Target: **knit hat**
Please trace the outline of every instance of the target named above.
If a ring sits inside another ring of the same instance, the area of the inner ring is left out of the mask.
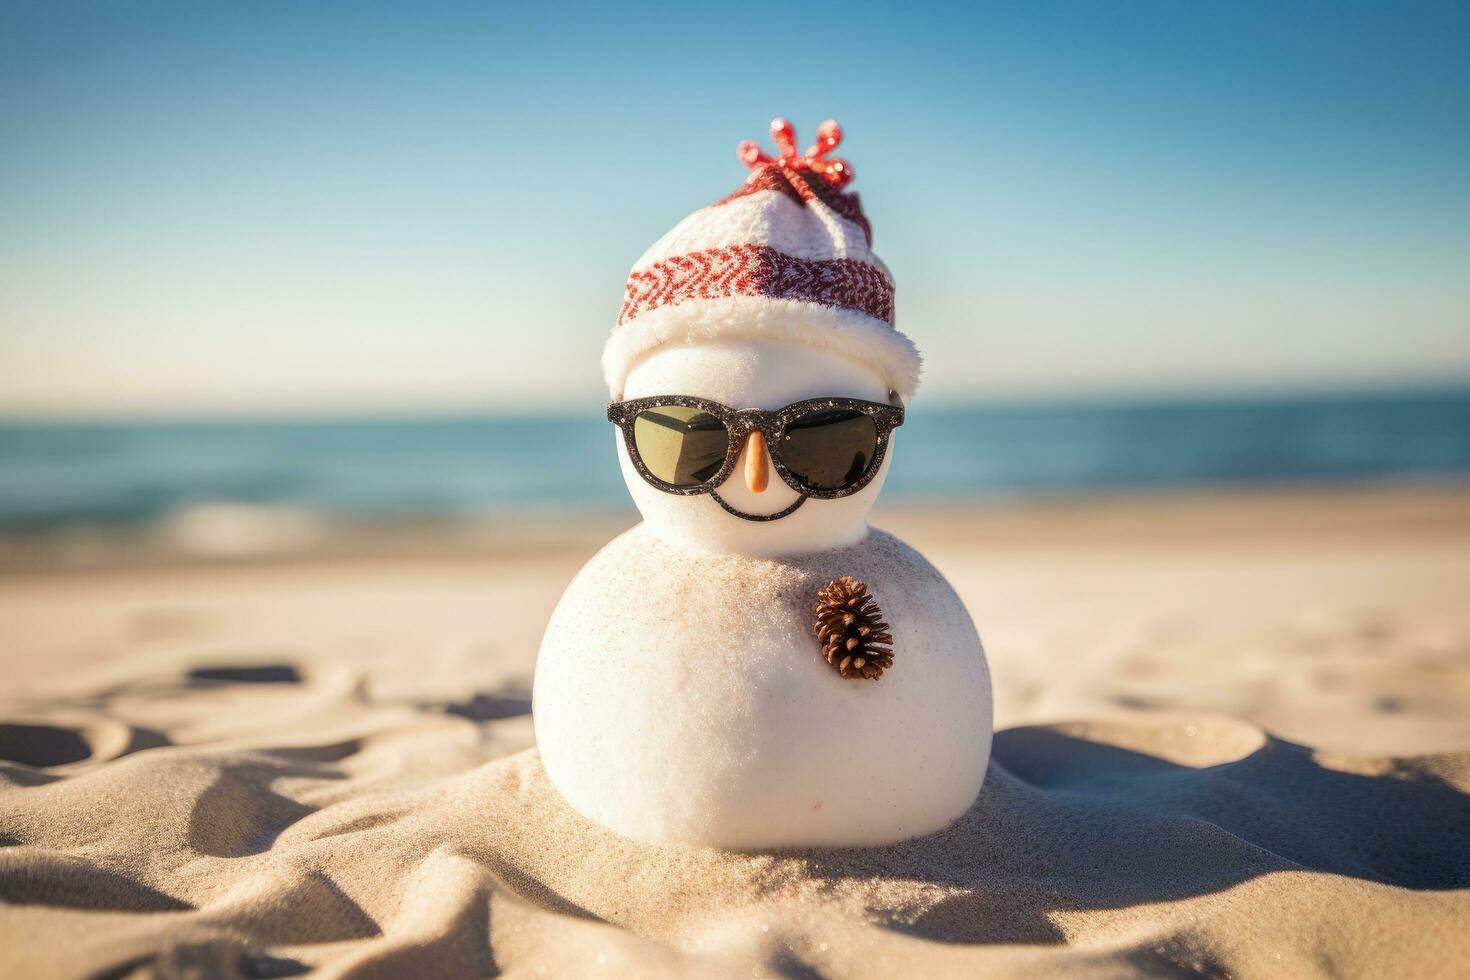
[[[752,140],[739,144],[738,156],[752,171],[743,185],[729,196],[688,216],[647,250],[632,268],[625,290],[625,301],[601,359],[606,381],[615,399],[621,395],[626,375],[640,356],[662,345],[722,339],[776,340],[845,355],[875,369],[894,391],[907,398],[917,387],[921,358],[913,343],[894,327],[894,283],[886,267],[871,251],[872,232],[856,194],[844,190],[854,174],[844,161],[826,157],[842,140],[841,128],[831,119],[821,125],[815,146],[798,156],[793,126],[779,117],[770,127],[781,156],[771,159]]]

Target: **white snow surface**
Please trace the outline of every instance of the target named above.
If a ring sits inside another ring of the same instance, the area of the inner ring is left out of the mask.
[[[858,544],[804,556],[765,558],[691,550],[669,543],[644,524],[615,539],[585,566],[562,597],[543,639],[535,680],[534,719],[541,756],[552,783],[581,814],[623,835],[646,841],[747,850],[789,846],[859,846],[892,842],[941,830],[973,805],[984,777],[991,744],[992,697],[986,661],[973,622],[949,584],[918,552],[888,534],[875,530]],[[896,662],[878,680],[844,679],[821,658],[813,627],[816,592],[839,574],[865,580],[892,627]]]

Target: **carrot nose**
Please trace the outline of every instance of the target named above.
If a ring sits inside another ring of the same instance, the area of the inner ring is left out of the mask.
[[[765,436],[759,431],[753,431],[748,435],[745,452],[745,478],[748,488],[755,493],[760,493],[766,490],[769,480],[769,465]]]

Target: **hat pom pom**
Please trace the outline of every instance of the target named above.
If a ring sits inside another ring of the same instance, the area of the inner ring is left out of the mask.
[[[835,120],[828,119],[820,125],[817,132],[817,141],[803,154],[798,153],[794,126],[784,118],[778,117],[771,122],[771,133],[781,155],[774,158],[763,152],[754,140],[742,141],[737,148],[737,156],[748,167],[753,169],[762,165],[773,164],[793,172],[802,171],[813,173],[833,188],[843,188],[856,176],[852,168],[843,160],[826,156],[841,143],[843,135],[841,127]]]

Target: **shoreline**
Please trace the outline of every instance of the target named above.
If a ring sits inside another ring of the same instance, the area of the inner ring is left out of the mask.
[[[1021,549],[1188,544],[1205,537],[1222,547],[1335,534],[1355,537],[1436,536],[1470,531],[1470,482],[1462,483],[1270,487],[1043,495],[968,503],[902,504],[876,507],[870,523],[921,547],[965,545],[1005,550]],[[350,562],[467,561],[587,555],[638,521],[637,515],[579,514],[557,518],[530,516],[479,519],[333,520],[276,508],[208,504],[179,519],[137,527],[80,526],[41,533],[0,529],[0,578],[43,574],[250,567]]]

